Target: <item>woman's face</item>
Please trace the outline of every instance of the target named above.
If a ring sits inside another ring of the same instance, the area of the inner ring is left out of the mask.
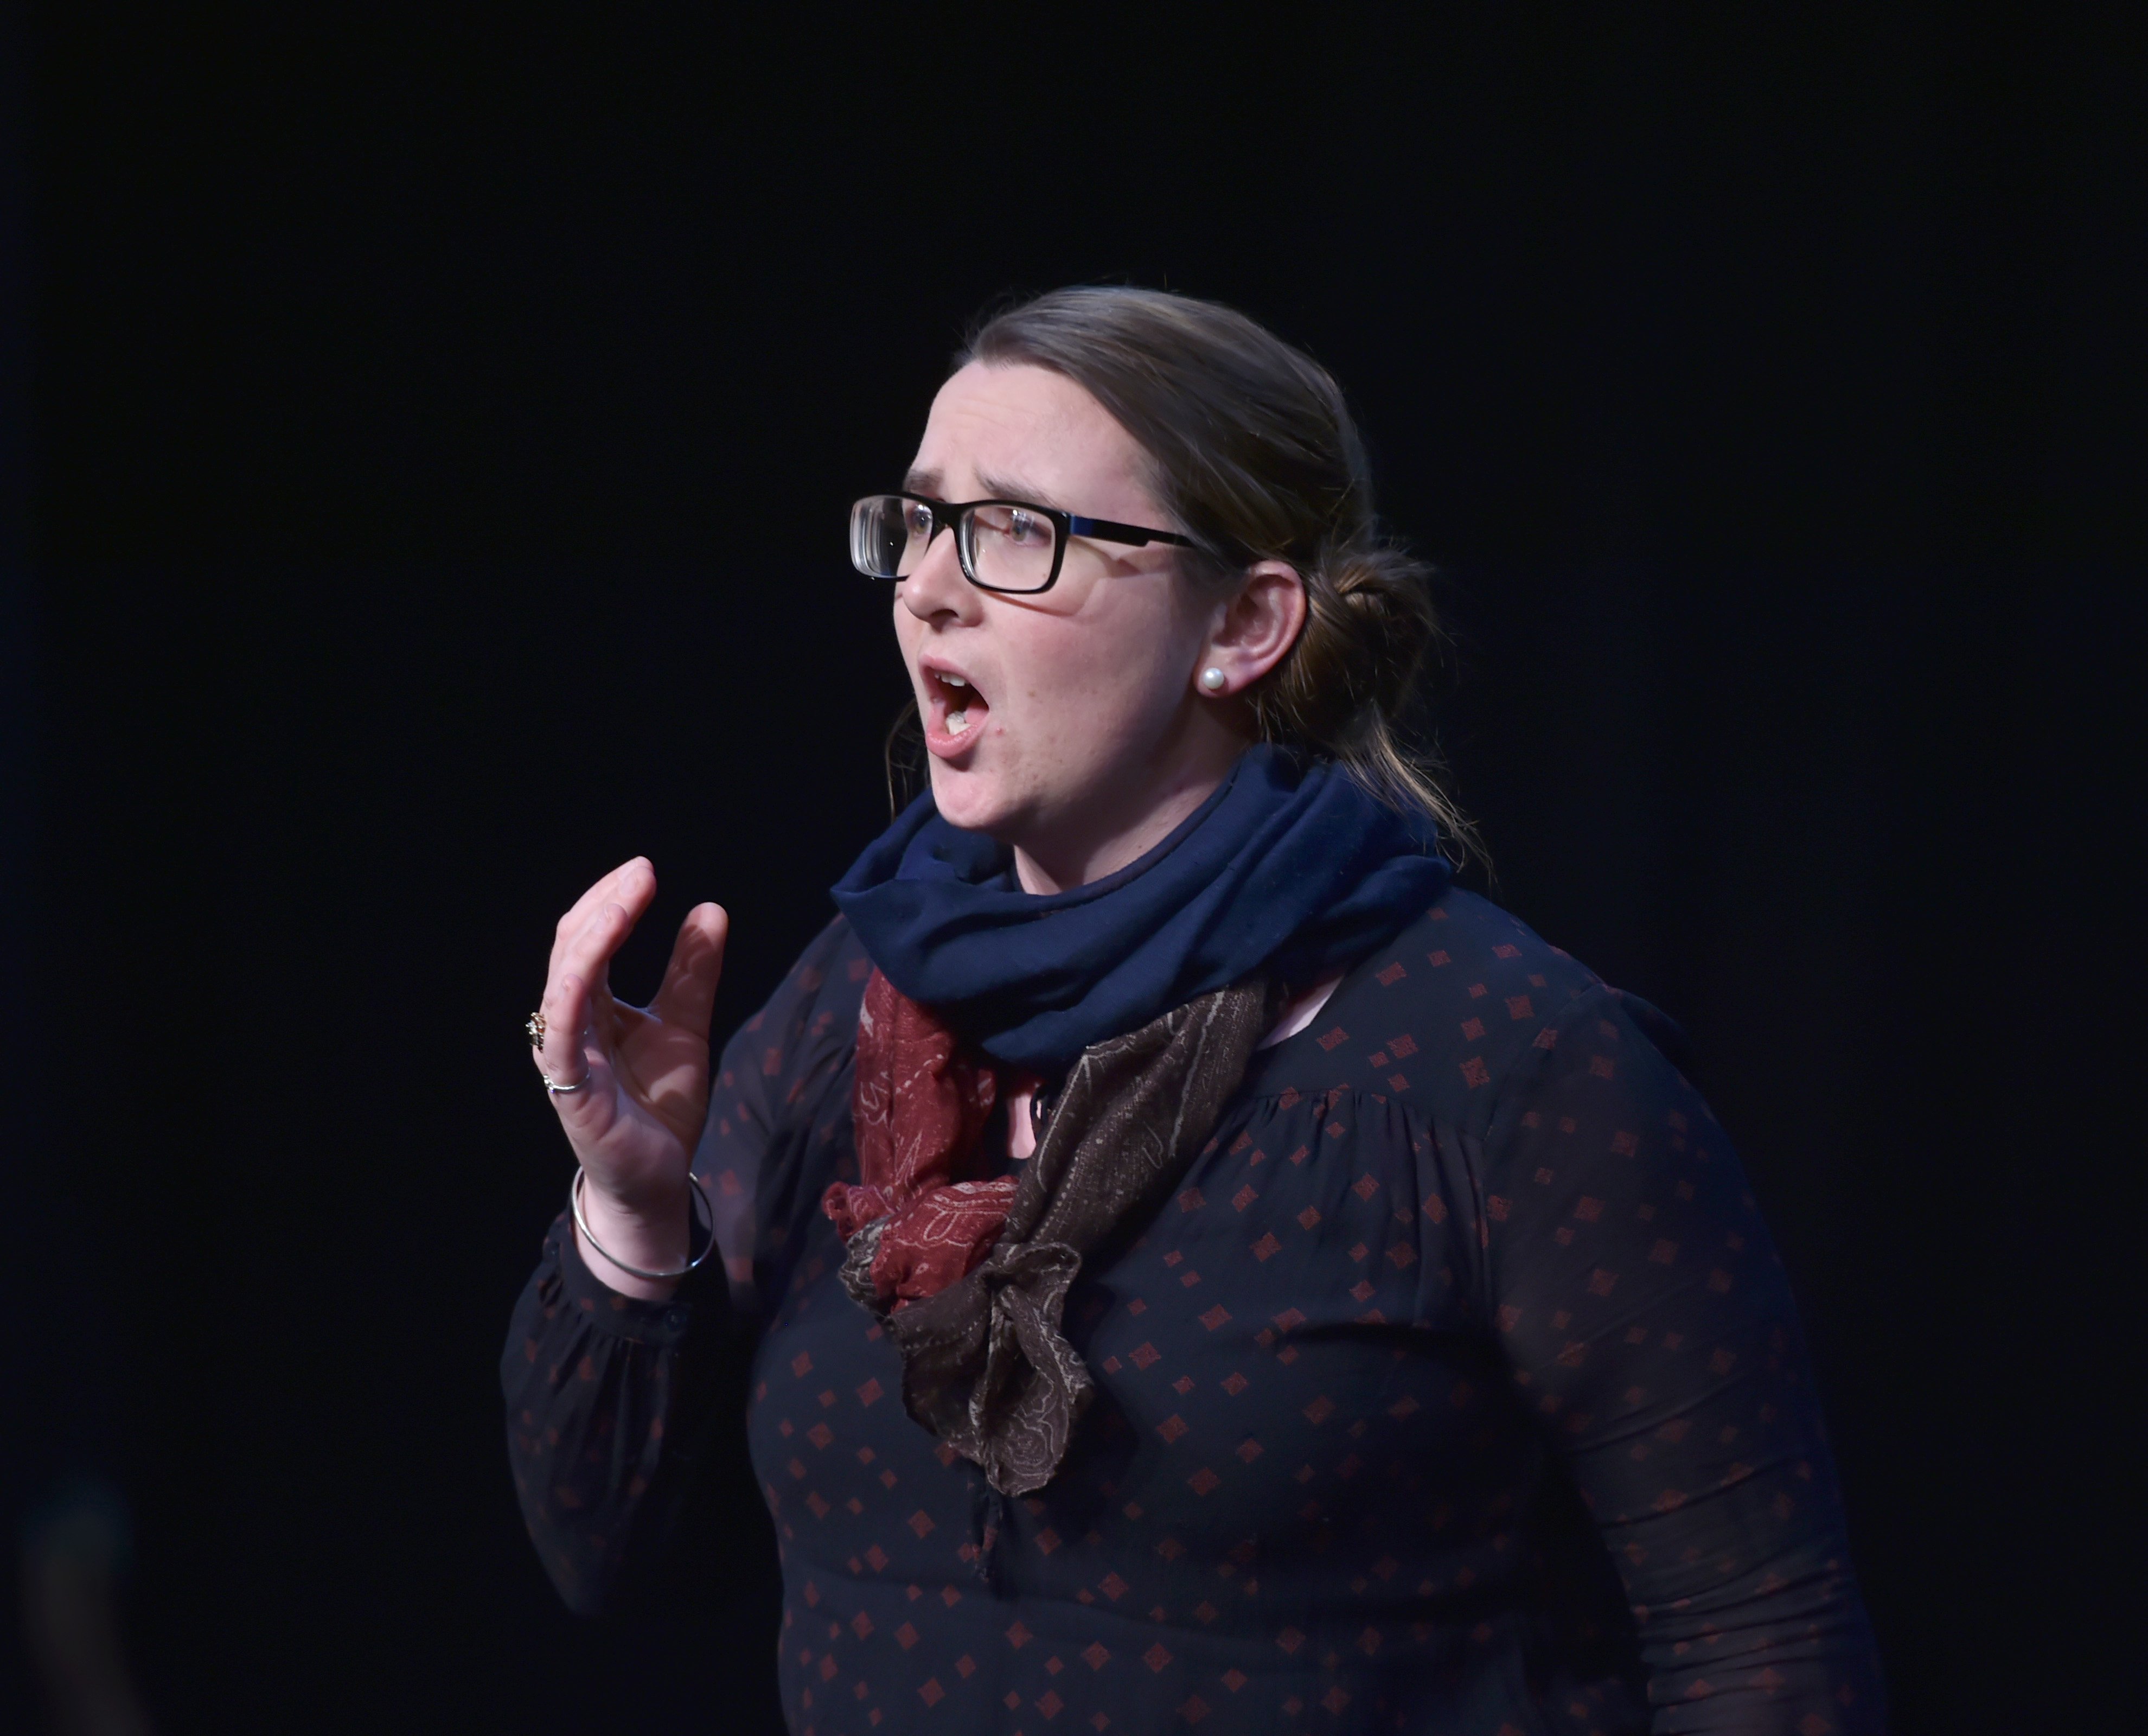
[[[1245,743],[1221,709],[1196,688],[1204,651],[1228,609],[1181,580],[1171,545],[1128,546],[1071,539],[1056,585],[1041,595],[1012,595],[980,591],[962,576],[951,534],[939,534],[913,575],[896,584],[893,619],[925,727],[935,802],[946,820],[1013,845],[1024,884],[1036,891],[1085,883],[1135,860],[1207,796]],[[1148,528],[1178,529],[1142,481],[1142,453],[1123,428],[1080,385],[1040,367],[969,364],[940,389],[906,488],[938,499],[1016,499]]]

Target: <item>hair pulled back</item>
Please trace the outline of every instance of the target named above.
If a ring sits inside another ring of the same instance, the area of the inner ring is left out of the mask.
[[[1378,800],[1429,815],[1458,850],[1473,835],[1438,784],[1437,763],[1407,728],[1421,670],[1442,634],[1428,590],[1428,569],[1378,529],[1365,449],[1338,388],[1326,369],[1247,316],[1218,304],[1165,292],[1119,287],[1077,287],[1054,291],[986,317],[973,330],[955,364],[1036,364],[1084,387],[1147,453],[1152,490],[1198,545],[1182,563],[1192,581],[1223,590],[1262,559],[1287,561],[1302,579],[1309,610],[1302,631],[1279,663],[1247,692],[1260,740],[1337,765]]]

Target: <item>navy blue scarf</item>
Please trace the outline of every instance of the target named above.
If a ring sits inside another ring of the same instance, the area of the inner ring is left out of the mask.
[[[1429,822],[1407,822],[1324,762],[1302,769],[1287,755],[1264,745],[1247,750],[1212,795],[1156,848],[1115,875],[1066,892],[1040,896],[1021,890],[1009,850],[983,834],[959,830],[941,819],[928,792],[914,802],[853,865],[832,894],[874,961],[901,994],[933,1008],[996,1061],[1056,1078],[1091,1044],[1139,1028],[1169,1010],[1264,968],[1300,991],[1357,961],[1425,911],[1448,883]]]

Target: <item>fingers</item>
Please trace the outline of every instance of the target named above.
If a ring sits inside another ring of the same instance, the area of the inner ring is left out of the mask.
[[[729,930],[727,913],[714,903],[703,903],[690,911],[681,925],[665,977],[649,1010],[665,1024],[679,1026],[707,1038]]]
[[[565,1082],[577,1081],[589,1073],[590,1038],[600,1049],[609,1004],[609,963],[655,894],[655,875],[645,858],[636,857],[616,868],[587,891],[557,926],[546,986],[540,1004],[546,1035],[534,1059],[550,1077]]]
[[[645,857],[637,856],[619,865],[588,888],[557,923],[550,964],[551,974],[556,974],[563,951],[607,903],[618,902],[628,909],[635,921],[645,911],[656,890],[653,866]]]
[[[546,1035],[543,1047],[544,1064],[555,1078],[572,1079],[580,1076],[581,1068],[573,1063],[590,1041],[600,1046],[607,1033],[610,1006],[608,978],[610,961],[634,928],[633,914],[627,906],[614,900],[593,912],[580,931],[565,941],[556,961],[544,1004]]]

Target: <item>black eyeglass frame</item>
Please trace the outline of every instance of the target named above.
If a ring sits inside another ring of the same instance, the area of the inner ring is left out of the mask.
[[[1182,534],[1071,514],[1032,502],[997,497],[954,504],[907,491],[888,491],[861,498],[852,504],[853,515],[867,500],[894,499],[925,504],[934,514],[934,525],[926,540],[926,549],[943,529],[953,531],[959,565],[966,580],[978,589],[1000,595],[1035,595],[1051,590],[1061,573],[1070,538],[1076,535],[1131,546],[1162,543],[1191,548],[1200,546],[1194,539]],[[1042,585],[1021,590],[990,585],[976,578],[963,529],[973,509],[988,506],[1006,506],[1036,514],[1053,524],[1056,534],[1051,568]]]

